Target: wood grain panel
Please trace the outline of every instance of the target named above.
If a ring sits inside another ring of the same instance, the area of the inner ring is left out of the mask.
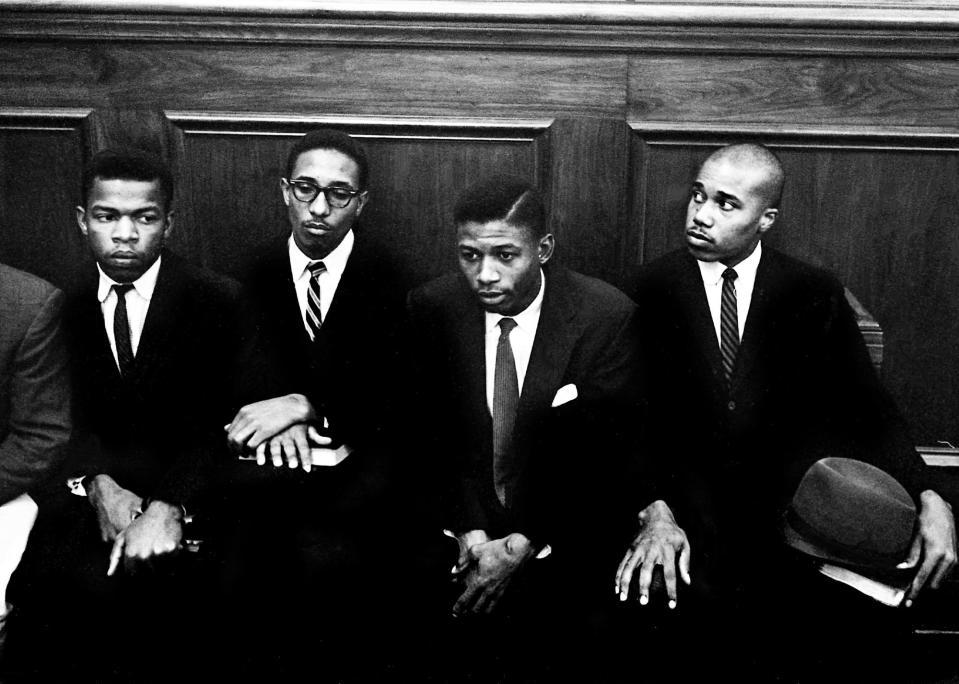
[[[75,207],[79,202],[82,161],[82,113],[64,116],[27,116],[7,110],[0,110],[0,185],[3,189],[0,199],[0,261],[36,274],[62,287],[69,283],[84,266],[91,263],[75,220]]]
[[[766,237],[770,245],[835,272],[880,324],[884,334],[883,377],[913,426],[918,444],[957,439],[959,403],[959,281],[959,189],[959,148],[865,149],[836,140],[807,140],[804,145],[778,142],[772,135],[765,138],[781,157],[788,173],[780,223]],[[701,160],[718,145],[733,140],[685,136],[657,139],[637,135],[631,146],[634,175],[645,175],[646,191],[642,196],[634,189],[633,206],[643,211],[646,261],[682,245],[682,229],[689,185]]]
[[[681,122],[762,122],[791,127],[834,125],[853,135],[858,127],[904,126],[955,131],[959,121],[959,63],[955,60],[806,58],[702,56],[694,57],[648,56],[631,56],[628,97],[629,120]]]
[[[344,119],[336,126],[360,138],[368,152],[371,167],[370,200],[359,227],[410,271],[411,281],[420,281],[456,267],[451,215],[457,193],[486,174],[509,172],[542,184],[546,182],[545,147],[546,123],[506,128],[493,122],[485,129],[480,126],[409,126],[395,122],[376,125]],[[198,117],[192,124],[179,114],[177,124],[184,128],[184,191],[193,211],[195,225],[182,228],[200,234],[202,261],[219,271],[236,272],[259,245],[273,237],[289,233],[289,229],[279,187],[288,148],[295,139],[318,124],[310,121],[286,122],[259,119],[207,122]]]
[[[630,136],[629,129],[620,120],[604,120],[560,119],[550,129],[550,156],[551,182],[546,194],[551,200],[551,228],[557,240],[557,258],[573,268],[622,286],[629,268],[622,258],[639,240],[637,229],[627,221],[626,163]]]
[[[501,116],[529,117],[574,112],[587,116],[622,115],[625,105],[625,56],[579,56],[532,52],[506,53],[489,50],[435,50],[412,52],[395,49],[352,49],[340,47],[236,46],[203,47],[144,43],[138,45],[112,44],[61,47],[29,42],[0,47],[0,68],[15,75],[0,82],[0,96],[10,106],[95,106],[320,114],[452,116],[480,117]]]

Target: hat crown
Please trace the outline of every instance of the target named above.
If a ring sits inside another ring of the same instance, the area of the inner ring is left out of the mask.
[[[841,564],[876,569],[893,569],[907,557],[916,524],[916,507],[910,495],[891,475],[876,467],[857,460],[842,458],[825,458],[813,464],[804,476],[786,513],[787,542],[793,547],[813,556]]]

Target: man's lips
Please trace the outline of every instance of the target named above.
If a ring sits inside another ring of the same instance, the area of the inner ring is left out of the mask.
[[[686,230],[686,237],[694,239],[703,242],[711,243],[713,241],[710,237],[703,233],[695,229],[690,228]]]
[[[110,255],[110,259],[121,261],[130,261],[138,259],[140,256],[133,252],[115,252]]]
[[[504,295],[503,291],[479,291],[478,296],[484,299],[495,299]]]
[[[317,222],[309,221],[302,224],[307,230],[318,231],[329,231],[330,229],[328,225],[321,222]]]

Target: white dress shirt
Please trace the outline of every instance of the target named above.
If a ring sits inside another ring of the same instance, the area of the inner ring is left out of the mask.
[[[321,320],[325,321],[339,283],[352,250],[355,238],[351,229],[336,247],[322,260],[326,268],[319,276]],[[296,244],[291,234],[288,242],[291,271],[300,312],[305,330],[309,331],[306,316],[306,311],[309,283],[312,274],[309,269],[310,262],[316,261],[305,255]]]
[[[738,277],[734,282],[737,300],[737,315],[740,341],[742,340],[752,297],[756,274],[762,251],[760,242],[749,256],[734,267]],[[719,262],[709,262],[697,261],[703,281],[717,340],[717,344],[721,344],[720,328],[721,324],[721,303],[723,279],[722,275],[727,267]]]
[[[527,308],[518,314],[510,317],[516,322],[516,326],[511,332],[508,338],[513,352],[518,382],[518,390],[521,395],[540,316],[545,289],[545,274],[540,270],[541,286],[537,295]],[[500,332],[499,321],[506,316],[499,314],[485,313],[485,349],[486,371],[486,391],[488,408],[492,416],[496,354]]]
[[[156,284],[162,257],[158,257],[154,263],[144,273],[141,277],[132,283],[133,288],[125,294],[126,307],[131,338],[131,346],[135,358],[137,353],[145,321]],[[115,361],[119,369],[114,329],[114,314],[117,303],[117,293],[111,288],[119,283],[108,277],[97,263],[99,280],[97,297],[100,303],[105,329]]]

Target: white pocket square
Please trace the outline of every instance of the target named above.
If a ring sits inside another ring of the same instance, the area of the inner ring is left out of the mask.
[[[567,384],[559,389],[556,393],[552,401],[551,407],[557,407],[578,398],[578,393],[575,384]]]

